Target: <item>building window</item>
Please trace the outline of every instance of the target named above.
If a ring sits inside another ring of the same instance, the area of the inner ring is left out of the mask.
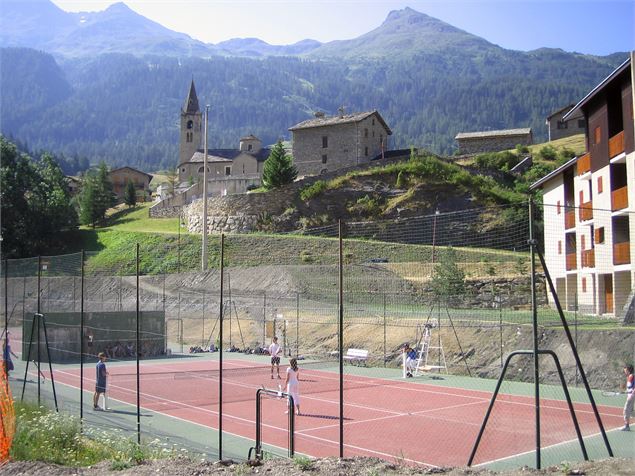
[[[242,164],[242,174],[245,174],[245,164]]]
[[[375,120],[373,117],[372,122],[373,127],[375,124]]]
[[[583,277],[582,280],[582,292],[586,292],[586,286],[587,288],[586,283],[587,285],[586,277]]]
[[[186,169],[184,168],[182,168],[181,171],[183,173],[185,173]]]
[[[253,146],[254,145],[250,144],[248,146],[248,151],[252,151]]]
[[[558,241],[558,254],[561,255],[562,253],[562,242],[560,241]]]
[[[368,147],[365,147],[365,156],[368,156],[369,154]]]
[[[323,156],[322,154],[321,161],[322,159],[322,164],[326,164],[327,162],[327,156],[325,153]]]
[[[364,137],[367,138],[368,138],[368,134],[369,132],[367,128],[365,128],[364,131]]]
[[[198,172],[199,174],[203,174],[204,172],[204,167],[200,167],[198,170]],[[208,171],[209,173],[209,168]]]
[[[193,121],[191,120],[190,119],[187,123],[187,129],[192,129],[193,127]]]
[[[603,183],[601,175],[597,180],[597,186],[598,194],[602,193],[603,191]]]
[[[561,202],[559,201],[557,201],[557,214],[560,215],[561,213]]]
[[[601,140],[601,129],[598,125],[594,130],[594,145],[600,144]]]
[[[578,128],[585,128],[585,126],[586,124],[584,119],[579,119],[578,122]]]
[[[583,235],[581,235],[581,251],[584,251],[586,249],[585,244],[585,236]]]
[[[192,133],[188,132],[186,134],[186,142],[192,142]]]
[[[328,148],[328,136],[322,136],[322,148]]]
[[[568,126],[567,122],[563,121],[557,121],[557,129],[567,129],[568,127]]]
[[[605,229],[604,227],[600,227],[596,229],[595,230],[595,242],[596,244],[600,244],[605,242]]]
[[[226,166],[225,169],[225,175],[227,176],[231,175],[231,168],[230,166]]]

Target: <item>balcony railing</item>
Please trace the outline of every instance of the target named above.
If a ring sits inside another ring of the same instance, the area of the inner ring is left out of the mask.
[[[579,209],[579,217],[580,221],[585,221],[593,219],[593,208],[592,201],[589,201],[582,204]]]
[[[565,212],[564,216],[565,222],[565,229],[570,229],[575,227],[575,212],[574,210],[570,210]]]
[[[581,255],[582,267],[594,268],[595,266],[595,260],[594,249],[588,249],[590,250],[586,250],[582,251]]]
[[[624,151],[624,130],[609,139],[609,158],[612,158],[618,155]]]
[[[566,255],[566,270],[568,271],[575,270],[577,266],[576,254],[575,252]]]
[[[591,170],[591,154],[592,153],[588,152],[582,156],[578,158],[577,163],[578,175],[581,175]]]
[[[628,207],[628,195],[627,191],[628,187],[624,186],[622,188],[612,191],[611,195],[612,203],[612,211],[620,210]]]
[[[617,243],[613,245],[613,261],[614,265],[629,264],[630,262],[630,243],[628,240],[627,242]]]

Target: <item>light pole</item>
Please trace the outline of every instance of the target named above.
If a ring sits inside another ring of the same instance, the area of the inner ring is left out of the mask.
[[[202,227],[202,261],[201,265],[202,271],[206,271],[207,267],[207,189],[207,167],[208,145],[208,118],[210,105],[206,105],[205,110],[204,144],[203,179],[203,220]]]

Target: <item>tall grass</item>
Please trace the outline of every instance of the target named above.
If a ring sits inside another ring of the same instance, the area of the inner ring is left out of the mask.
[[[175,448],[163,445],[157,440],[139,445],[120,431],[105,431],[88,428],[82,435],[79,419],[68,414],[51,412],[46,408],[27,403],[15,402],[16,430],[10,454],[12,460],[39,461],[67,466],[88,466],[103,461],[111,461],[112,469],[123,469],[150,459],[172,456],[176,453]]]

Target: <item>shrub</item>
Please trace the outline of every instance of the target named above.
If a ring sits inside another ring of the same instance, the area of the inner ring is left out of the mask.
[[[328,189],[327,182],[323,180],[319,180],[314,183],[304,188],[300,192],[300,198],[304,201],[308,201],[313,198],[319,195]]]
[[[553,146],[549,145],[545,145],[540,149],[539,154],[543,159],[548,160],[555,160],[557,157],[557,152],[555,148]]]

